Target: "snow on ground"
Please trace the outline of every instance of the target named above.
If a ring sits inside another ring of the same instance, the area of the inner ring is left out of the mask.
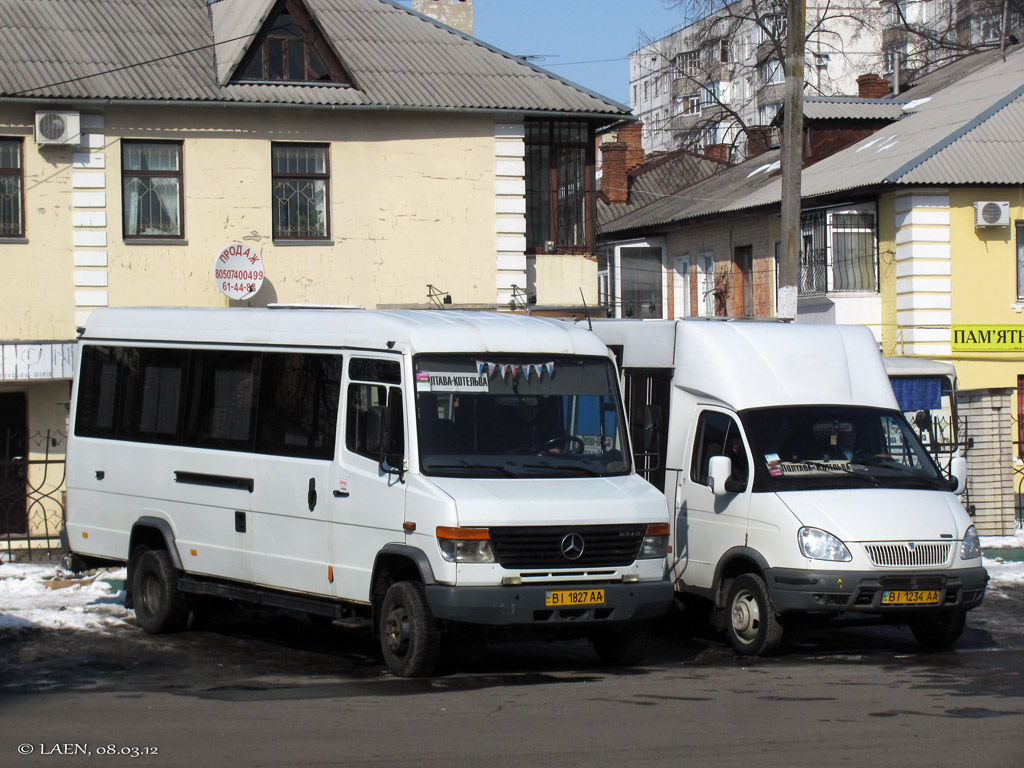
[[[110,580],[116,585],[126,577],[124,569],[99,572],[84,578],[65,573],[53,565],[12,563],[0,563],[0,633],[34,628],[96,630],[102,631],[110,627],[122,625],[130,613],[124,606],[124,592],[116,591]]]
[[[53,565],[0,562],[0,633],[37,628],[103,631],[124,624],[131,613],[124,608],[124,593],[120,589],[126,574],[124,569],[101,571],[83,578],[66,573]],[[1024,563],[996,557],[983,557],[983,563],[991,578],[991,586],[1006,583],[1024,584]],[[983,550],[1024,548],[1024,531],[1017,531],[1016,535],[1007,537],[982,537]]]

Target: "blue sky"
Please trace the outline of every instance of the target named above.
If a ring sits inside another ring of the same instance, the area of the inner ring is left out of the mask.
[[[557,75],[624,104],[629,105],[628,55],[649,39],[657,39],[683,22],[681,10],[668,8],[665,0],[474,0],[474,36],[500,49],[519,56],[545,56],[532,62]],[[410,0],[399,0],[410,7]]]

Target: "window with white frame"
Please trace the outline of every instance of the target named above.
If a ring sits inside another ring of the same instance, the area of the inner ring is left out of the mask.
[[[682,112],[685,114],[699,114],[701,111],[701,98],[700,94],[690,94],[690,95],[683,97],[681,102],[682,108]]]
[[[673,260],[673,318],[682,318],[690,315],[690,280],[689,276],[690,258],[688,254],[676,255]]]
[[[885,61],[884,60],[883,74],[890,74],[898,69],[906,69],[909,56],[909,47],[908,43],[904,43],[888,48],[884,51]]]
[[[785,73],[781,61],[777,59],[771,59],[762,66],[762,82],[767,85],[779,84],[785,82]]]
[[[842,292],[877,292],[877,240],[876,229],[877,217],[874,203],[861,205],[808,210],[801,213],[801,244],[799,294]]]
[[[701,101],[701,106],[706,107],[713,106],[719,103],[720,97],[720,82],[711,82],[702,86],[700,91]]]
[[[663,318],[667,309],[664,302],[667,294],[667,278],[663,242],[657,239],[649,241],[637,241],[614,246],[599,256],[598,266],[599,278],[599,290],[603,291],[610,316],[625,318]]]
[[[770,103],[759,105],[759,123],[762,125],[770,125],[779,112],[782,106],[782,102],[772,102]]]
[[[675,63],[680,73],[687,77],[696,77],[700,71],[700,51],[687,51],[679,54],[675,57]]]
[[[715,316],[715,299],[714,295],[715,279],[715,258],[713,250],[697,253],[697,311],[699,316]]]

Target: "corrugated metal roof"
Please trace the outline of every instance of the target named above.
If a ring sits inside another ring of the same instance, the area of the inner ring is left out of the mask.
[[[676,222],[719,213],[727,208],[733,202],[766,185],[773,185],[779,169],[779,149],[773,149],[756,157],[717,173],[701,181],[609,222],[601,229],[604,235],[661,226]]]
[[[304,0],[354,81],[353,86],[274,84],[226,84],[272,5],[271,0],[220,0],[210,5],[201,0],[0,0],[0,96],[66,100],[166,100],[419,109],[485,110],[580,114],[614,118],[629,115],[630,109],[387,0]]]
[[[936,80],[946,85],[940,89],[924,88],[907,92],[903,97],[919,97],[901,105],[902,118],[853,145],[804,169],[800,187],[804,199],[882,186],[899,185],[1024,185],[1024,52],[1024,46],[1018,46],[1003,58],[984,55],[985,66],[963,65],[957,68],[962,77]],[[781,203],[781,178],[764,175],[745,180],[741,174],[753,163],[764,164],[765,154],[682,191],[670,199],[650,206],[613,222],[605,232],[654,227],[707,215],[735,212]]]
[[[903,114],[902,107],[903,101],[876,99],[863,99],[844,97],[804,97],[804,117],[808,120],[898,120]]]
[[[625,204],[609,205],[599,200],[597,206],[597,228],[602,231],[613,222],[630,213],[674,194],[696,183],[729,166],[683,150],[649,158],[644,164],[630,173],[629,202]],[[602,178],[601,182],[603,190],[606,179]]]

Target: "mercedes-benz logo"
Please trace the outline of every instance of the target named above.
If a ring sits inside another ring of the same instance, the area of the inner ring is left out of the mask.
[[[581,557],[583,553],[585,544],[583,537],[577,533],[570,533],[563,538],[560,545],[561,552],[566,559],[575,560]]]

